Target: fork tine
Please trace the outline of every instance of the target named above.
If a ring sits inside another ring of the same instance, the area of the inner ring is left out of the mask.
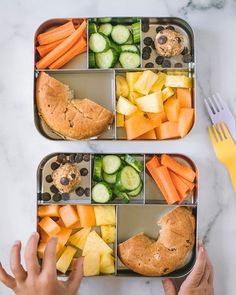
[[[217,141],[218,142],[220,142],[222,139],[222,137],[217,127],[218,126],[213,125],[212,127],[213,131],[213,135],[214,134]]]
[[[224,122],[223,122],[221,123],[220,124],[221,128],[223,131],[227,140],[230,142],[232,142],[234,144],[233,138],[232,137],[228,130],[228,129]]]
[[[223,110],[224,108],[224,103],[222,98],[220,94],[219,93],[215,93],[215,98],[217,99],[218,103],[219,104],[221,109]]]
[[[214,147],[215,147],[215,146],[217,143],[216,139],[214,135],[212,127],[208,126],[208,130],[210,138]]]
[[[213,94],[212,97],[212,98],[214,101],[216,108],[218,112],[221,111],[222,107],[221,109],[221,104],[219,102],[218,96],[217,96]]]
[[[213,112],[214,115],[215,113],[216,115],[217,111],[215,104],[214,105],[212,97],[208,97],[208,101],[211,108]]]
[[[204,99],[204,102],[207,109],[208,113],[211,119],[212,117],[213,119],[214,114],[211,107],[210,107],[209,103],[207,99]]]

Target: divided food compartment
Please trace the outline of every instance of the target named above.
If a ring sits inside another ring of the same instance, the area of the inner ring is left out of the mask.
[[[89,49],[88,44],[86,53],[77,56],[60,69],[52,70],[46,69],[34,70],[34,116],[36,128],[45,137],[52,140],[66,140],[54,132],[44,123],[38,112],[36,104],[36,80],[40,71],[44,71],[51,76],[64,83],[70,86],[74,93],[76,98],[89,98],[99,104],[111,111],[114,115],[114,120],[112,126],[109,126],[108,130],[98,136],[89,138],[89,140],[125,140],[123,128],[116,127],[116,113],[115,76],[119,74],[123,75],[127,72],[134,71],[143,71],[148,69],[147,63],[153,62],[154,66],[149,69],[155,72],[162,71],[168,74],[175,75],[185,75],[193,78],[192,99],[192,106],[196,112],[195,82],[194,43],[194,38],[192,29],[183,19],[169,17],[165,18],[152,17],[148,18],[138,17],[134,19],[141,20],[141,38],[139,46],[141,56],[143,48],[147,46],[144,43],[144,39],[149,36],[153,39],[156,35],[156,31],[160,26],[166,28],[172,27],[183,33],[185,42],[185,55],[181,54],[176,57],[164,58],[168,61],[161,65],[154,62],[157,56],[157,52],[153,49],[148,60],[141,59],[141,66],[135,69],[121,68],[118,64],[115,68],[105,69],[89,69],[88,57]],[[36,49],[37,43],[37,35],[58,25],[61,25],[71,19],[52,19],[43,23],[36,31],[35,36],[34,51],[35,49],[34,62],[36,63],[39,57]],[[120,17],[112,18],[112,24],[122,24],[131,25],[134,18]],[[142,28],[146,26],[148,21],[149,31],[143,33]],[[73,23],[78,23],[82,19],[73,19]],[[87,18],[88,24],[95,21],[93,19]],[[88,36],[88,27],[87,29],[87,38]],[[194,118],[193,127],[195,122]]]
[[[37,177],[37,184],[38,206],[50,204],[57,205],[67,205],[65,204],[78,205],[82,204],[98,206],[114,205],[116,209],[116,241],[114,245],[115,265],[115,276],[141,276],[132,271],[122,264],[117,255],[117,245],[138,233],[143,232],[152,238],[157,239],[159,230],[157,222],[162,216],[177,207],[176,205],[168,205],[164,200],[159,190],[146,171],[140,176],[143,180],[143,188],[142,193],[128,204],[123,204],[118,200],[112,201],[106,204],[96,204],[91,201],[91,189],[94,184],[92,177],[93,160],[95,156],[100,156],[101,154],[58,153],[57,153],[54,153],[47,156],[42,160],[38,168]],[[71,162],[79,165],[80,169],[88,169],[86,176],[82,177],[81,186],[89,189],[89,196],[84,195],[80,196],[73,192],[68,198],[53,201],[52,199],[45,201],[42,200],[42,194],[49,193],[51,182],[48,183],[45,178],[52,173],[51,165],[56,166],[56,160],[59,160],[58,164]],[[196,233],[195,237],[197,241],[197,211],[198,203],[197,199],[198,195],[198,179],[196,179],[195,188],[190,196],[179,206],[191,207],[196,220]],[[195,245],[190,259],[184,267],[173,272],[167,275],[167,277],[180,277],[185,275],[190,271],[194,264],[197,250]],[[194,162],[186,156],[181,154],[169,154],[175,159],[182,163],[191,167],[198,174],[197,168]],[[149,160],[152,154],[129,154],[145,163]],[[96,225],[93,229],[100,233],[100,229]],[[63,275],[59,272],[59,276]]]

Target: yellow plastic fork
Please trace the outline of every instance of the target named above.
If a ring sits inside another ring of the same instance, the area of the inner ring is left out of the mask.
[[[222,164],[226,166],[230,175],[234,190],[236,193],[236,145],[233,140],[227,128],[224,123],[220,123],[218,124],[211,126],[213,127],[208,127],[209,134],[215,151],[215,153],[218,159]]]

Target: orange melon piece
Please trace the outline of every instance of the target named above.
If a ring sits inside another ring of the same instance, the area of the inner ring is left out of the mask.
[[[41,241],[45,243],[47,243],[50,238],[50,237],[43,229],[39,228],[39,232]]]
[[[168,121],[168,119],[165,111],[161,112],[161,122],[163,123],[167,121]]]
[[[37,253],[39,258],[42,259],[47,245],[47,243],[41,242],[40,242],[38,246]],[[56,251],[56,256],[58,257],[63,248],[63,246],[58,243],[57,242]]]
[[[77,229],[81,228],[81,226],[80,219],[78,222],[67,228],[72,229]]]
[[[65,225],[65,227],[69,228],[70,227],[79,221],[79,218],[77,213],[75,209],[70,205],[61,206],[59,210],[60,216],[62,220]]]
[[[39,225],[49,236],[53,236],[57,234],[61,229],[59,226],[52,218],[48,217],[44,217],[44,219],[43,217],[39,223]]]
[[[151,140],[156,139],[156,136],[155,129],[153,129],[149,131],[138,137],[137,138],[137,139],[142,140]]]
[[[60,217],[56,223],[61,227],[65,227],[65,225]]]
[[[177,88],[177,98],[179,101],[180,108],[192,108],[192,98],[191,89],[181,88]]]
[[[38,216],[41,217],[49,216],[52,217],[59,217],[59,206],[57,205],[47,205],[43,206],[39,206],[38,209]]]
[[[190,108],[181,108],[180,111],[179,115],[178,128],[179,132],[181,137],[185,136],[189,131],[191,128],[193,124],[194,118],[194,109]]]
[[[67,242],[68,241],[70,236],[72,232],[72,230],[67,228],[61,228],[60,232],[55,236],[58,238],[58,244],[61,244],[59,245],[64,246]]]
[[[156,130],[157,139],[165,139],[178,138],[180,135],[178,129],[178,123],[169,121],[162,123]]]
[[[169,98],[165,103],[164,105],[164,109],[167,117],[169,121],[176,122],[178,121],[179,111],[180,110],[179,103],[178,99],[173,98]]]
[[[157,113],[153,113],[149,112],[147,113],[146,113],[149,119],[154,122],[155,125],[157,125],[157,127],[161,124],[162,120],[162,115],[163,117],[162,113],[164,112]]]
[[[94,209],[94,206],[90,205],[77,205],[77,211],[80,219],[81,227],[91,227],[96,225],[96,221]]]

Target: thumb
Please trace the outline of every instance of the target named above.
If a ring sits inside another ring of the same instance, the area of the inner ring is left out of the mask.
[[[174,283],[173,283],[171,279],[166,279],[162,280],[162,282],[163,286],[165,294],[166,295],[177,295],[177,294]]]
[[[83,257],[79,257],[74,264],[71,272],[67,281],[68,286],[71,290],[73,294],[76,294],[80,286],[81,281],[83,277],[83,262],[84,258]]]

